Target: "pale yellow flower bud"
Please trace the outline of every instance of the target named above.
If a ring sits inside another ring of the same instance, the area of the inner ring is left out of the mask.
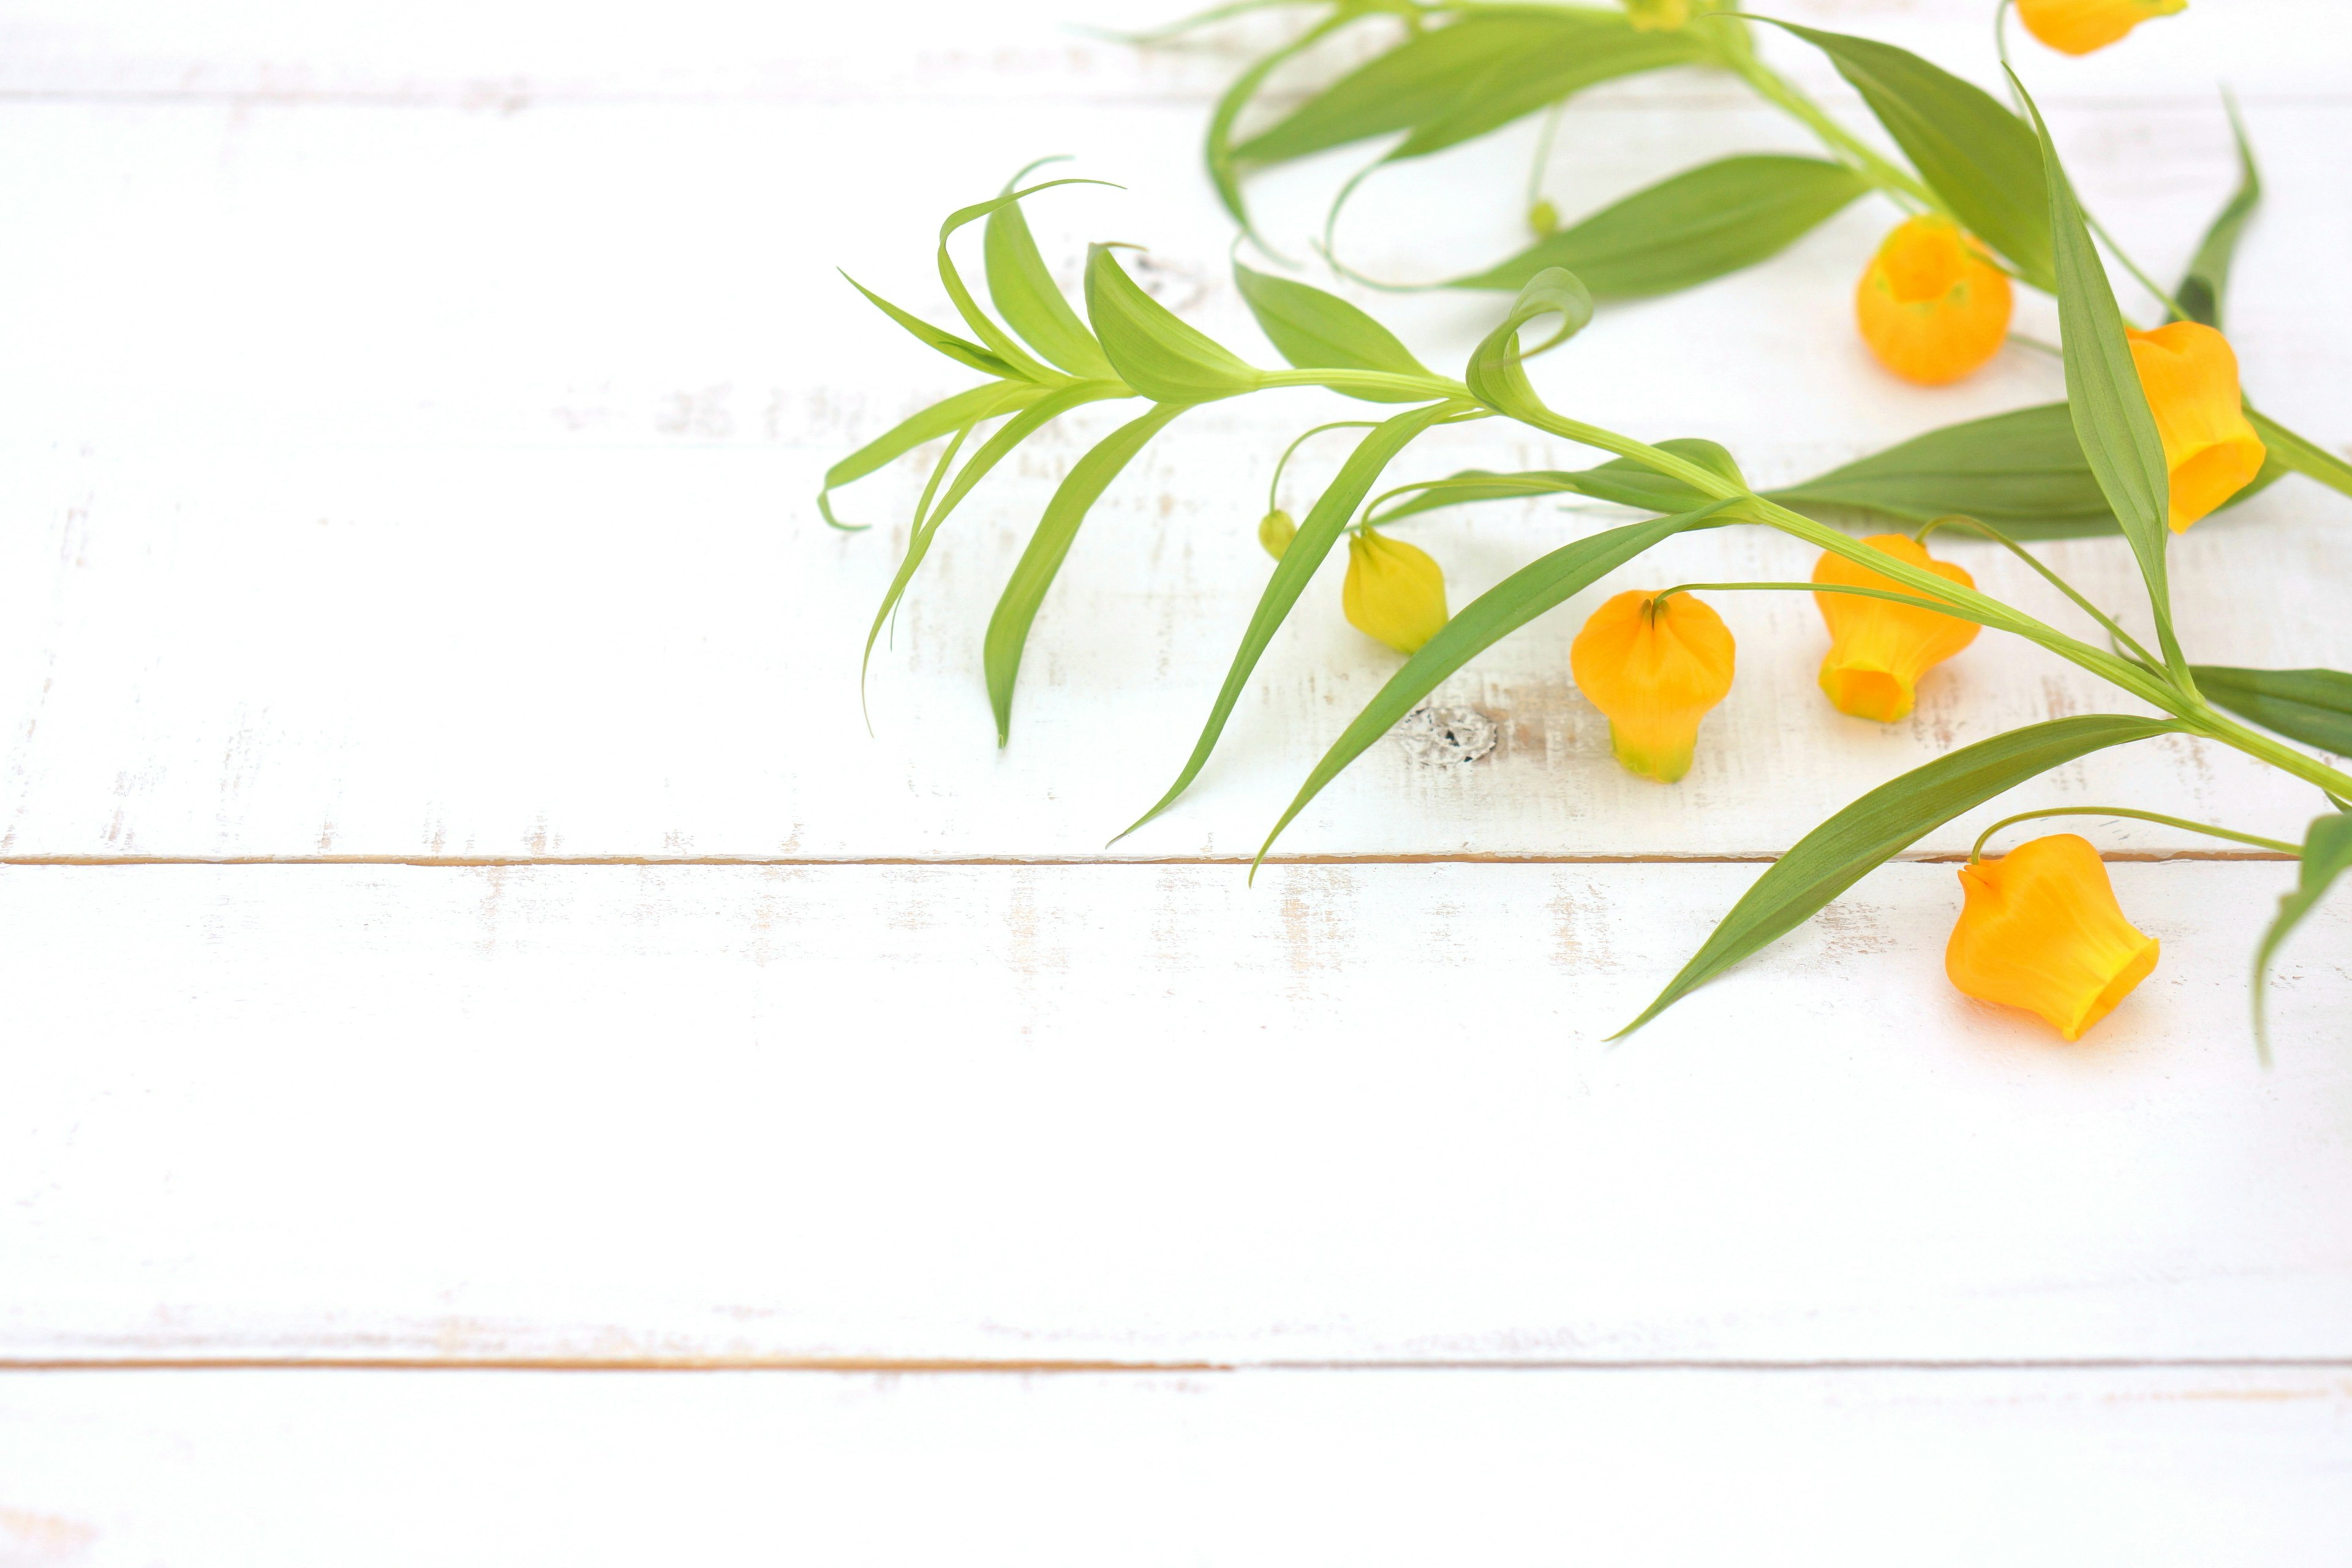
[[[1688,22],[1691,10],[1690,0],[1624,0],[1630,24],[1637,31],[1667,31],[1679,29]]]
[[[1349,564],[1343,587],[1343,610],[1351,626],[1402,653],[1415,653],[1442,629],[1448,619],[1443,571],[1433,558],[1416,547],[1366,530],[1350,535]]]
[[[1277,509],[1267,512],[1258,524],[1258,540],[1268,553],[1277,561],[1281,559],[1297,532],[1295,521],[1286,511]]]

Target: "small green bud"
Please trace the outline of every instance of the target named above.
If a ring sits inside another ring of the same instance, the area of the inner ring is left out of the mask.
[[[1557,208],[1549,199],[1537,201],[1528,216],[1528,226],[1538,237],[1547,237],[1558,229],[1559,218]]]
[[[1277,509],[1266,513],[1258,526],[1258,541],[1270,555],[1279,562],[1297,531],[1294,521],[1286,511]]]

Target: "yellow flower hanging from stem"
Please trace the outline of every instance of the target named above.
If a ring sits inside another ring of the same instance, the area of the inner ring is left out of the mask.
[[[2221,331],[2195,321],[2180,321],[2149,331],[2126,330],[2130,351],[2162,444],[2169,481],[2168,527],[2179,533],[2228,500],[2259,474],[2268,452],[2245,414],[2235,353]]]
[[[1996,860],[1972,860],[1958,870],[1965,903],[1946,949],[1946,969],[1953,984],[1969,996],[2036,1013],[2072,1042],[2113,1010],[2158,964],[2160,943],[2134,928],[2122,912],[2098,851],[2079,835],[2057,834],[2032,840]]]
[[[1980,628],[1974,623],[1915,605],[1835,592],[1816,594],[1816,601],[1832,639],[1820,671],[1819,685],[1840,712],[1891,723],[1907,715],[1915,706],[1917,682],[1930,668],[1958,654],[1974,641]],[[1911,566],[1929,571],[1964,588],[1974,589],[1974,578],[1958,564],[1933,560],[1923,546],[1904,535],[1880,534],[1862,541]],[[1825,551],[1812,574],[1815,584],[1900,592],[1904,585],[1843,555]]]
[[[1349,537],[1349,563],[1343,586],[1343,610],[1349,624],[1402,654],[1415,653],[1443,628],[1448,618],[1443,570],[1428,553],[1412,545],[1363,528]]]
[[[2189,0],[2017,0],[2018,16],[2029,32],[2046,46],[2074,57],[2087,54],[2121,39],[2142,22],[2184,11]]]
[[[1633,590],[1612,596],[1590,617],[1571,646],[1571,670],[1578,687],[1610,720],[1612,752],[1621,763],[1636,774],[1670,784],[1683,777],[1691,767],[1700,721],[1728,693],[1734,676],[1736,642],[1716,610],[1687,592],[1673,590],[1658,595]]]

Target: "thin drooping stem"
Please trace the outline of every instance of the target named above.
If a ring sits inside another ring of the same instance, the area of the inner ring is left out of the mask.
[[[1302,433],[1287,446],[1275,466],[1268,486],[1267,509],[1269,512],[1278,510],[1278,488],[1287,463],[1300,446],[1314,436],[1335,429],[1348,427],[1374,428],[1380,422],[1370,420],[1343,420],[1317,426]]]
[[[2004,532],[1972,518],[1956,515],[1932,520],[1912,537],[1920,543],[1939,527],[1967,527],[1999,543],[2025,563],[2101,625],[2120,645],[2129,649],[2142,663],[2152,665],[2159,662],[2112,618],[2100,610],[2052,569]]]
[[[2045,808],[2010,816],[1988,826],[1973,844],[1968,859],[1970,865],[1979,862],[1986,843],[2001,829],[2025,821],[2071,816],[2094,816],[2144,820],[2289,855],[2299,855],[2299,847],[2278,840],[2170,816],[2132,808],[2096,805]]]

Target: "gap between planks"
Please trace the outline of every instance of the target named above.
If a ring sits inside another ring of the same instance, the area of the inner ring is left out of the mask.
[[[335,1371],[615,1373],[760,1373],[839,1375],[1168,1375],[1310,1373],[1559,1372],[1649,1373],[1666,1372],[1866,1375],[1899,1373],[2105,1373],[2143,1371],[2352,1372],[2352,1357],[2086,1358],[1947,1360],[1870,1359],[1763,1360],[1685,1358],[1638,1360],[1444,1358],[1424,1360],[1055,1361],[882,1358],[660,1356],[633,1358],[352,1356],[278,1356],[0,1358],[0,1373]]]

